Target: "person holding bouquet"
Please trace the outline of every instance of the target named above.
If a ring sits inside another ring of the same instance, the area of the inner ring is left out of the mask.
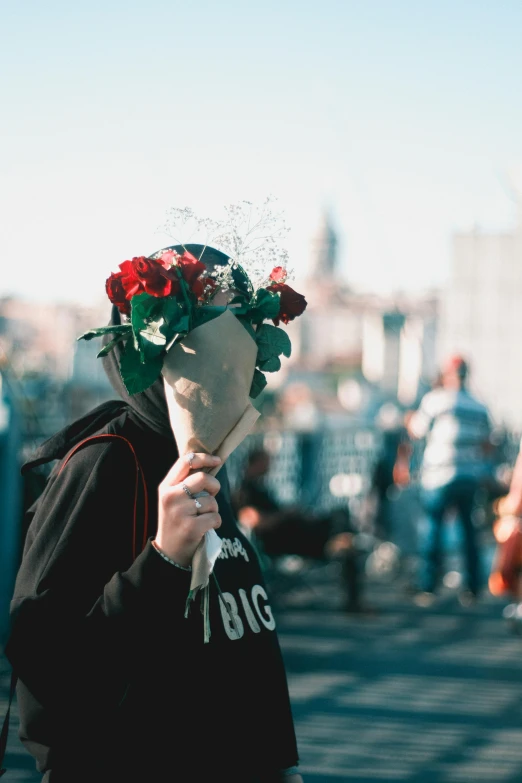
[[[18,680],[21,738],[47,783],[163,782],[302,783],[285,672],[273,616],[256,553],[235,523],[225,465],[228,454],[243,439],[258,415],[249,400],[263,387],[263,372],[276,368],[280,352],[288,353],[287,339],[266,322],[290,320],[307,306],[277,272],[263,289],[254,290],[242,268],[211,246],[183,245],[127,261],[106,282],[113,306],[111,323],[84,336],[103,335],[102,362],[120,400],[105,403],[44,443],[24,469],[57,460],[43,494],[29,513],[30,524],[12,603],[12,630],[6,651]],[[231,276],[234,288],[223,285],[225,272]],[[287,309],[293,296],[293,316]]]

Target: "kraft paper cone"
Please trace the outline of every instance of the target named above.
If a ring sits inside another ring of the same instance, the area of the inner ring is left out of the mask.
[[[190,332],[181,343],[174,345],[166,355],[163,367],[164,384],[171,425],[180,455],[191,451],[220,455],[223,464],[231,453],[248,435],[260,414],[251,403],[249,395],[257,357],[257,344],[229,309],[221,315]],[[201,588],[206,588],[221,547],[221,541],[214,530],[208,532],[196,551],[192,564],[191,599]],[[210,472],[216,474],[219,467]],[[208,607],[208,593],[205,597]]]
[[[224,462],[251,430],[259,414],[250,401],[249,393],[255,368],[257,353],[257,344],[229,309],[223,314],[190,332],[182,342],[173,346],[164,358],[163,373],[170,420],[180,455],[191,451],[219,455]]]

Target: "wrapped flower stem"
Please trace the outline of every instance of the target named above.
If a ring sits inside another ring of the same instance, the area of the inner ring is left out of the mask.
[[[163,366],[164,384],[171,426],[180,454],[191,452],[202,452],[219,456],[223,463],[249,433],[260,415],[251,403],[249,395],[255,368],[257,353],[257,343],[230,310],[225,310],[219,317],[191,331],[183,341],[172,346],[165,358]],[[208,619],[209,579],[221,549],[221,540],[212,529],[206,533],[193,557],[191,586],[186,608],[186,616],[192,602],[202,590],[205,642],[211,637]],[[209,471],[215,475],[219,468]]]

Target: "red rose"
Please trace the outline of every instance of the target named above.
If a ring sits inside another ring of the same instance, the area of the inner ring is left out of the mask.
[[[204,300],[213,292],[217,285],[216,281],[210,277],[203,277],[197,279],[192,286],[192,291],[196,297],[200,300]]]
[[[162,263],[154,259],[146,257],[134,257],[131,262],[126,261],[120,267],[124,273],[124,278],[123,283],[126,293],[128,299],[143,290],[150,295],[157,297],[164,297],[169,296],[172,292],[172,281],[168,275]]]
[[[204,264],[187,251],[185,251],[183,255],[179,257],[177,264],[181,268],[182,276],[191,288],[196,281],[206,268]]]
[[[270,275],[270,279],[276,283],[284,283],[287,277],[287,272],[285,268],[281,266],[276,266],[278,267],[274,267]]]
[[[168,269],[177,262],[178,256],[176,252],[172,250],[168,250],[163,253],[160,257],[160,261],[165,268]]]
[[[197,279],[193,284],[191,289],[193,293],[198,299],[198,300],[202,298],[203,297],[204,289],[204,285],[202,279]]]
[[[272,320],[277,327],[280,321],[287,324],[303,313],[306,308],[307,304],[305,297],[297,292],[289,286],[283,283],[276,283],[269,286],[268,290],[279,293],[280,295],[280,308],[278,316]]]
[[[158,297],[165,297],[170,295],[172,290],[172,281],[165,273],[165,269],[161,262],[146,257],[133,258],[133,262],[138,279],[142,282],[146,292],[150,295]]]
[[[126,293],[122,282],[123,272],[113,273],[106,281],[106,291],[111,303],[115,305],[122,314],[130,315],[130,303],[126,298]]]
[[[144,291],[144,288],[141,282],[137,277],[134,266],[134,259],[131,261],[126,261],[119,265],[122,275],[122,284],[124,288],[127,300],[133,296]]]

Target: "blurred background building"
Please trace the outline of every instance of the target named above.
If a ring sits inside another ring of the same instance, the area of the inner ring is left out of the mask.
[[[498,424],[509,428],[522,429],[522,367],[520,347],[520,335],[522,331],[522,223],[521,219],[511,232],[497,233],[482,233],[478,226],[470,232],[454,234],[451,274],[449,284],[442,294],[440,333],[438,347],[439,357],[457,351],[469,358],[472,369],[472,384],[477,395],[483,399],[490,408]]]
[[[294,393],[297,384],[306,389],[306,404],[310,416],[313,407],[322,414],[323,425],[335,424],[350,417],[370,421],[384,402],[395,401],[401,407],[413,406],[437,375],[437,335],[439,300],[438,294],[381,296],[356,292],[342,278],[338,257],[338,239],[331,218],[325,214],[313,244],[310,274],[303,287],[308,303],[306,316],[289,325],[294,354],[286,367],[270,384],[271,389],[277,388],[282,398],[283,407],[295,418],[297,414]],[[292,400],[285,405],[288,394]]]
[[[77,342],[77,337],[95,323],[103,323],[108,320],[108,309],[105,304],[89,308],[63,304],[39,304],[9,297],[0,300],[0,363],[11,380],[12,393],[23,421],[23,444],[25,452],[90,408],[111,397],[111,389],[100,362],[95,358],[100,346],[95,342]]]

